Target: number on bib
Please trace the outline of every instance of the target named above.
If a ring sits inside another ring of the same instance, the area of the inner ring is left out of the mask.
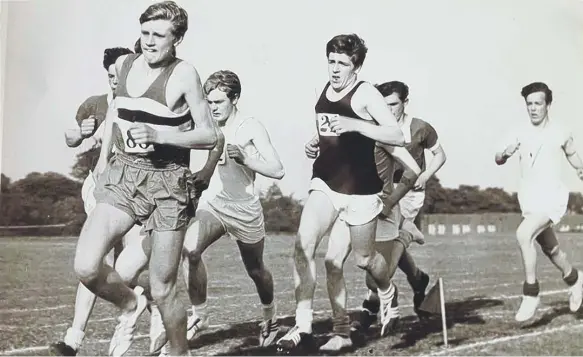
[[[119,132],[122,137],[124,145],[124,152],[129,153],[145,153],[154,151],[153,145],[149,144],[137,144],[134,140],[129,134],[129,130],[131,123],[121,120],[115,120],[117,121],[113,124],[118,126]]]
[[[339,136],[338,134],[334,132],[331,128],[330,119],[338,116],[337,114],[321,113],[317,113],[317,122],[319,134],[322,136]]]

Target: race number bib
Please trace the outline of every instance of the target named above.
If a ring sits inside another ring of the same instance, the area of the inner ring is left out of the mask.
[[[153,145],[149,144],[137,144],[134,140],[129,134],[129,129],[132,123],[122,120],[116,120],[115,124],[118,126],[121,135],[123,140],[124,146],[124,152],[133,154],[138,153],[146,153],[155,151]]]
[[[321,136],[339,136],[338,134],[334,132],[331,128],[330,119],[338,116],[337,114],[321,113],[317,113],[317,121],[318,131]]]

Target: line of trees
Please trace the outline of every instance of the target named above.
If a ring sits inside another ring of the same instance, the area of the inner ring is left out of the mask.
[[[13,182],[9,177],[1,174],[0,199],[0,226],[13,226],[46,225],[67,223],[66,227],[44,228],[36,230],[26,228],[9,230],[0,228],[0,235],[78,235],[86,217],[80,195],[83,180],[87,175],[99,152],[97,147],[87,152],[79,154],[71,172],[73,179],[54,172],[41,173],[35,172],[29,174],[24,178]],[[441,213],[458,214],[496,212],[500,213],[519,212],[519,208],[516,194],[507,192],[499,188],[481,188],[477,186],[461,185],[457,188],[444,188],[438,178],[432,178],[427,184],[424,214]],[[296,232],[300,221],[302,206],[301,202],[290,195],[284,195],[275,182],[261,196],[267,230],[271,232]],[[583,214],[583,195],[579,193],[570,193],[568,211],[572,214]]]

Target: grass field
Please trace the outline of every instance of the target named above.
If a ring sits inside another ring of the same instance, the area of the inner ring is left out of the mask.
[[[412,295],[402,273],[397,273],[396,282],[400,288],[401,324],[395,335],[379,339],[373,330],[352,354],[359,355],[580,355],[583,348],[583,317],[569,312],[566,287],[554,267],[539,253],[539,279],[541,283],[542,304],[534,320],[528,325],[519,325],[512,319],[520,301],[522,276],[518,250],[512,236],[483,237],[428,237],[425,247],[414,246],[411,250],[418,262],[430,274],[433,284],[439,276],[444,279],[449,340],[449,349],[442,348],[441,323],[421,325],[411,310]],[[0,355],[46,355],[48,344],[61,338],[72,320],[76,283],[72,268],[76,238],[5,238],[0,240]],[[246,275],[235,244],[226,237],[208,250],[205,256],[209,273],[209,307],[212,325],[191,346],[192,355],[274,355],[274,349],[261,350],[257,348],[261,307],[252,282]],[[267,239],[265,259],[274,276],[278,309],[283,325],[288,328],[293,324],[293,282],[291,276],[293,235],[274,235]],[[89,324],[85,343],[80,355],[105,355],[118,313],[110,304],[98,301]],[[316,321],[313,329],[322,344],[331,328],[329,305],[326,292],[323,256],[327,243],[326,239],[317,252],[318,280],[314,308]],[[360,306],[364,291],[363,273],[355,268],[353,258],[348,259],[345,271],[349,295],[349,308],[354,309]],[[580,235],[565,234],[560,237],[563,247],[577,266],[583,267],[583,242]],[[149,314],[145,312],[139,324],[138,338],[127,355],[147,355]],[[182,280],[180,284],[181,297],[187,301]]]

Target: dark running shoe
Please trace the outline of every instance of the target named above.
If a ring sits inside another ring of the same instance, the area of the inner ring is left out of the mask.
[[[77,351],[73,349],[73,348],[62,341],[60,341],[50,345],[48,351],[50,356],[76,356],[77,352]]]

